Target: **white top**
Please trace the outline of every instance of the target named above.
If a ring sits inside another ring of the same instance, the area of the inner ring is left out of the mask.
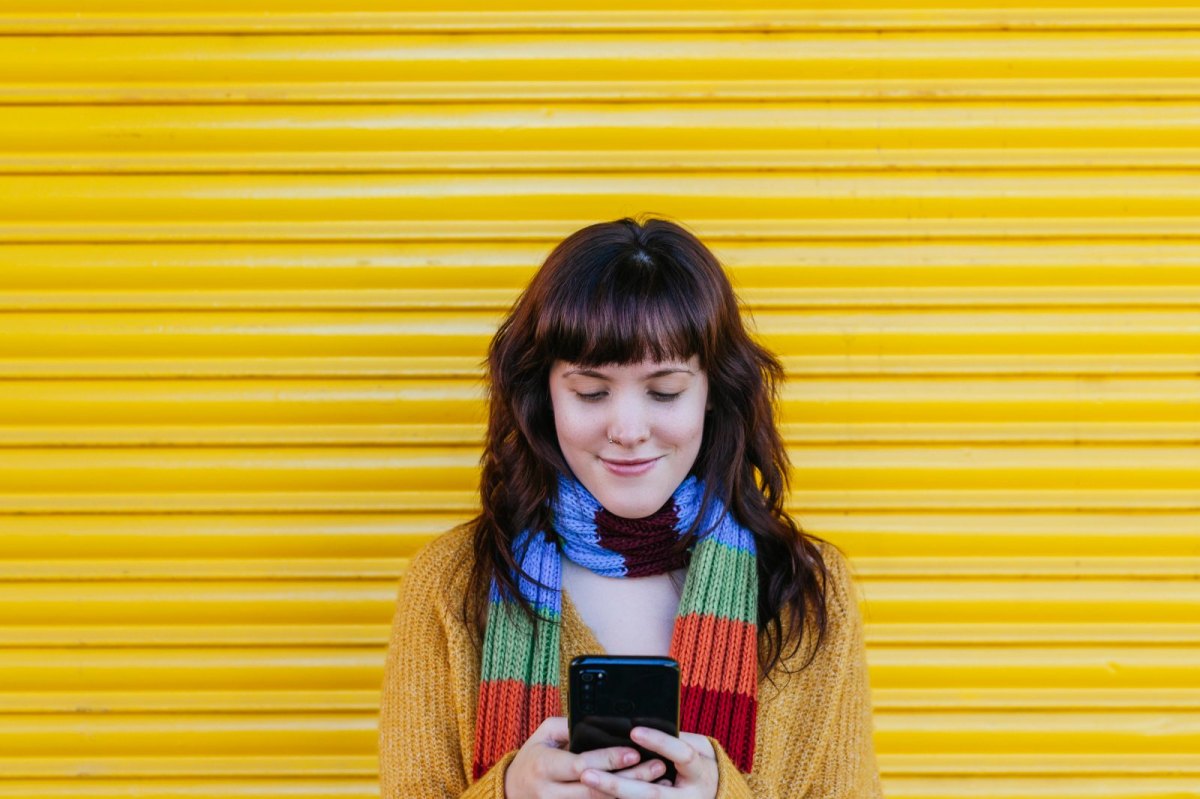
[[[687,567],[659,575],[634,578],[602,577],[563,556],[562,563],[562,586],[581,617],[608,654],[633,655],[668,655],[683,583],[687,573]]]

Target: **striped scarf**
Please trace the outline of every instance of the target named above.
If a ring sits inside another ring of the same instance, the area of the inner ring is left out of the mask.
[[[694,475],[686,478],[659,512],[642,519],[623,519],[608,512],[575,478],[560,475],[557,499],[552,505],[554,526],[564,554],[574,562],[602,576],[629,577],[656,575],[689,565],[669,651],[681,666],[680,730],[716,737],[742,773],[752,770],[757,704],[757,622],[758,579],[753,535],[735,521],[718,498],[713,501],[690,552],[672,556],[671,547],[699,515],[704,486]],[[503,597],[492,581],[482,656],[473,768],[476,781],[507,752],[519,748],[547,716],[561,715],[559,683],[561,596],[560,550],[543,532],[533,536],[527,529],[514,540],[514,554],[526,574],[535,577],[542,587],[522,575],[514,575],[520,591],[544,620],[534,637],[532,626],[515,601]]]

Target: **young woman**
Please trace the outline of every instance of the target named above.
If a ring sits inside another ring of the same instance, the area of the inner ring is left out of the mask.
[[[687,229],[666,220],[622,219],[577,230],[554,249],[500,326],[488,350],[489,417],[481,471],[481,513],[470,522],[436,539],[414,558],[403,579],[387,655],[380,720],[380,781],[384,799],[475,797],[498,799],[704,799],[880,796],[861,623],[848,562],[834,546],[800,530],[783,508],[789,463],[773,414],[783,368],[745,332],[731,285],[714,255]],[[637,762],[636,749],[616,747],[577,754],[567,751],[566,665],[579,654],[668,654],[681,662],[681,732],[677,737],[639,726],[633,740],[675,764],[676,779],[668,784],[659,758]]]

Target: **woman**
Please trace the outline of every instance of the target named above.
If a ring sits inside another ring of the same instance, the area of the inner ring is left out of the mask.
[[[861,624],[847,562],[834,546],[801,531],[783,509],[789,461],[772,412],[783,369],[744,329],[733,290],[717,259],[693,234],[668,220],[621,220],[584,227],[557,245],[500,326],[488,350],[489,414],[481,477],[481,513],[469,523],[433,541],[413,560],[402,582],[386,663],[379,731],[383,799],[473,797],[508,799],[880,797]],[[671,785],[658,758],[637,762],[636,750],[620,746],[577,754],[567,751],[566,668],[576,654],[669,654],[682,664],[680,736],[638,727],[633,740],[674,763],[678,774]]]

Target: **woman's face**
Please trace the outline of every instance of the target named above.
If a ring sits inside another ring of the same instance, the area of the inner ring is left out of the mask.
[[[695,462],[701,443],[709,387],[696,355],[686,361],[644,362],[630,365],[586,368],[560,360],[552,364],[549,385],[559,445],[573,474],[609,512],[625,518],[643,518],[660,509],[684,479]]]

